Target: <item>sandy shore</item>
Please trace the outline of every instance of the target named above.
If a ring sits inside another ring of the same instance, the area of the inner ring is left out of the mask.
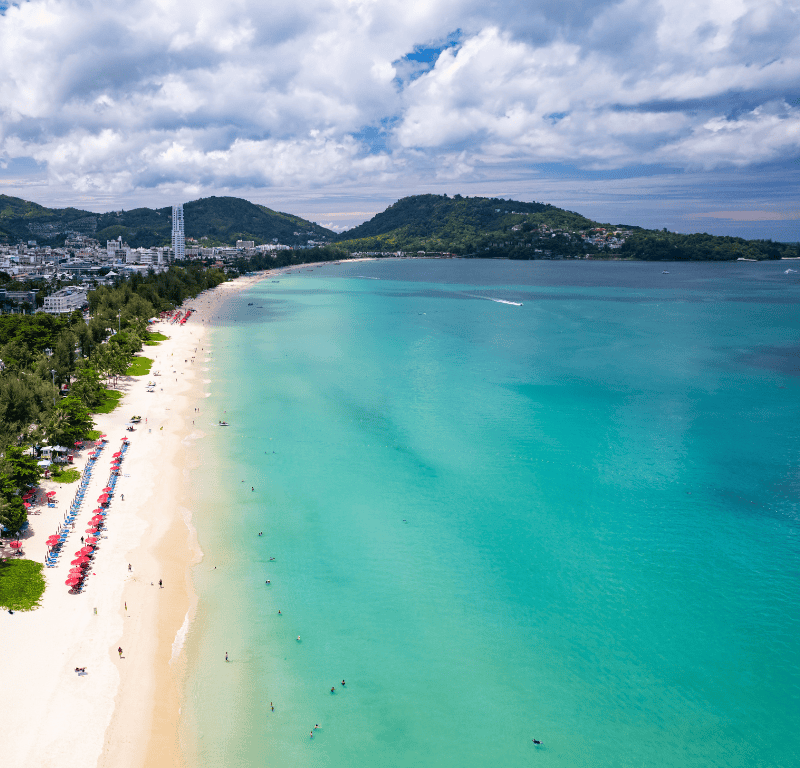
[[[194,407],[203,407],[203,341],[210,319],[227,297],[263,278],[264,274],[229,282],[186,303],[198,310],[184,326],[159,323],[154,328],[171,338],[156,347],[145,347],[142,354],[154,359],[153,371],[160,376],[128,377],[119,385],[126,395],[114,413],[95,416],[96,426],[108,435],[109,442],[97,462],[87,494],[58,566],[44,569],[47,585],[40,609],[30,612],[0,613],[0,658],[4,658],[2,718],[6,735],[0,753],[6,768],[94,766],[181,766],[177,732],[182,641],[195,604],[189,569],[201,556],[191,524],[192,496],[185,479],[191,460],[191,446],[204,435],[193,426]],[[109,476],[112,455],[126,435],[131,442],[107,517],[107,531],[102,537],[84,593],[72,595],[65,583],[73,552],[79,548],[97,499]],[[37,510],[24,541],[26,558],[42,561],[46,553],[45,539],[56,531],[74,495],[77,484],[63,485],[42,481],[46,490],[56,490],[57,507]],[[135,432],[127,432],[124,427],[133,414],[143,417]],[[154,394],[145,391],[148,379],[157,382]],[[87,451],[75,461],[83,470]],[[86,666],[87,675],[78,676],[73,669]]]

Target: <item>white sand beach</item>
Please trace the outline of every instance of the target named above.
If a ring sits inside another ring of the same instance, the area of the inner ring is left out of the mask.
[[[185,480],[193,443],[204,436],[193,424],[194,408],[202,407],[204,340],[209,321],[226,297],[264,278],[263,274],[226,283],[185,303],[198,310],[184,326],[158,323],[153,327],[171,338],[155,347],[145,347],[142,354],[155,359],[150,376],[124,378],[119,387],[126,393],[115,412],[94,417],[98,427],[109,439],[96,464],[81,510],[57,566],[43,569],[48,584],[40,608],[30,612],[0,613],[0,657],[4,659],[2,716],[5,727],[2,762],[5,768],[181,765],[176,729],[179,711],[180,639],[194,606],[189,567],[201,557],[191,526],[192,497]],[[130,441],[84,592],[73,595],[65,584],[73,553],[79,549],[98,497],[110,477],[110,463],[124,436]],[[44,561],[47,537],[55,533],[75,493],[77,483],[65,485],[42,481],[43,488],[56,491],[57,508],[43,507],[30,517],[30,528],[24,541],[25,558]],[[125,426],[133,414],[143,417],[132,433]],[[88,449],[75,456],[79,470],[86,465]],[[147,381],[156,381],[155,392],[147,392]],[[86,667],[86,675],[76,675],[75,667]]]

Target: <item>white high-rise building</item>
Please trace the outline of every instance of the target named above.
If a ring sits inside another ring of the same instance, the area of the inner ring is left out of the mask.
[[[183,204],[173,206],[172,221],[172,244],[173,256],[175,260],[185,260],[185,240]]]

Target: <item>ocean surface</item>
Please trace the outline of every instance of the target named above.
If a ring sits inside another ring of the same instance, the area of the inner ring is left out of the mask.
[[[595,766],[724,767],[800,766],[800,274],[784,273],[798,262],[701,264],[452,260],[386,260],[311,268],[265,281],[229,300],[209,337],[210,396],[201,404],[200,468],[193,477],[201,499],[194,520],[205,557],[192,574],[200,603],[187,637],[181,741],[190,765],[205,768],[252,766],[283,768]]]

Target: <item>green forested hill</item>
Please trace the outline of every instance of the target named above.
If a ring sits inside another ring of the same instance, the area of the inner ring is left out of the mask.
[[[367,222],[340,235],[337,241],[349,249],[373,250],[440,251],[467,254],[498,248],[506,248],[503,244],[522,239],[523,230],[528,233],[544,224],[550,228],[574,231],[590,229],[598,224],[578,214],[545,203],[509,201],[505,199],[438,195],[428,194],[403,198]]]
[[[643,229],[635,226],[602,224],[575,213],[542,203],[529,203],[493,198],[470,198],[441,196],[428,194],[403,198],[366,223],[340,234],[336,243],[349,251],[408,252],[447,252],[466,256],[523,259],[578,257],[584,256],[646,260],[692,260],[775,259],[788,256],[800,256],[800,245],[704,234],[683,234]]]
[[[0,241],[11,242],[33,240],[52,245],[63,244],[67,231],[75,231],[97,238],[101,243],[120,236],[133,247],[147,247],[170,244],[171,238],[171,208],[152,209],[144,208],[98,214],[73,208],[51,209],[17,198],[0,195]],[[233,244],[237,239],[252,240],[257,243],[270,242],[275,238],[288,245],[305,244],[310,239],[317,241],[334,239],[334,232],[295,216],[278,212],[242,199],[230,197],[209,197],[184,204],[185,230],[187,238],[207,238],[212,244]]]
[[[527,226],[528,232],[543,223],[552,228],[575,230],[589,229],[598,225],[581,215],[544,203],[525,203],[497,198],[436,195],[415,195],[398,201],[365,223],[341,234],[338,241],[349,248],[360,248],[364,250],[447,251],[466,254],[480,249],[491,243],[512,239],[513,226]]]

